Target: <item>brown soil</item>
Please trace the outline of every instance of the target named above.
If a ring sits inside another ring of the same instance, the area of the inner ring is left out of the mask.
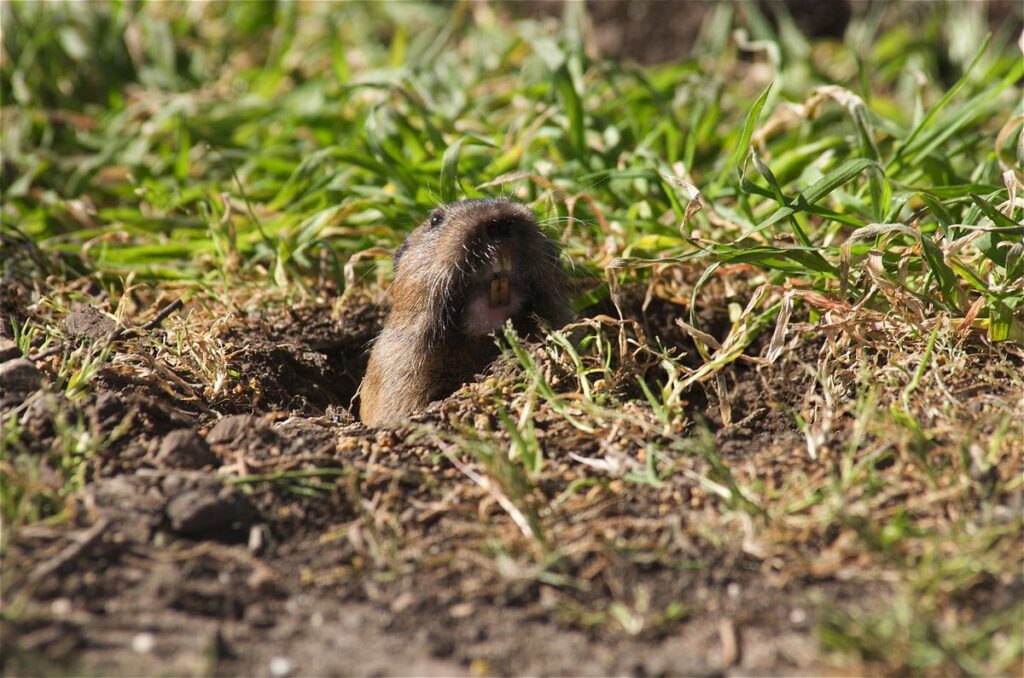
[[[125,365],[155,350],[145,335],[118,342],[119,359],[106,364],[91,396],[70,405],[48,387],[11,396],[3,407],[18,409],[40,456],[54,443],[58,410],[73,407],[107,443],[86,464],[85,485],[71,498],[69,520],[4,531],[3,593],[8,610],[3,627],[3,674],[196,675],[722,674],[815,673],[830,670],[814,631],[830,608],[885,594],[885,584],[845,580],[813,563],[836,545],[808,536],[805,560],[753,539],[755,517],[738,511],[723,530],[721,501],[698,480],[717,479],[715,464],[693,448],[660,465],[675,471],[650,484],[594,471],[570,457],[597,458],[613,447],[640,472],[651,412],[637,388],[618,431],[588,436],[543,408],[535,418],[547,465],[517,503],[543,530],[544,540],[527,538],[496,499],[443,454],[447,440],[498,427],[490,393],[519,369],[499,360],[484,383],[470,385],[399,430],[370,430],[353,421],[349,407],[381,315],[373,305],[350,305],[338,314],[328,305],[307,305],[239,316],[217,338],[236,377],[215,394]],[[687,427],[694,440],[705,425],[739,481],[779,487],[795,476],[828,473],[828,465],[810,461],[791,413],[805,397],[811,378],[800,368],[819,348],[800,342],[772,367],[738,360],[723,375],[732,424],[724,424],[719,393],[709,386],[690,389]],[[693,347],[671,320],[683,309],[657,298],[641,313],[642,291],[628,295],[627,314],[664,346],[693,353]],[[109,332],[108,326],[78,310],[71,335]],[[746,353],[758,356],[770,332]],[[460,462],[482,472],[478,461],[466,456]]]

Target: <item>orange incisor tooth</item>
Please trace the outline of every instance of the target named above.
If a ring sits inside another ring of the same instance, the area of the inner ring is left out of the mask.
[[[491,280],[490,289],[489,306],[494,307],[500,305],[500,278],[495,278]]]
[[[497,277],[491,280],[489,291],[489,305],[493,307],[508,305],[510,301],[509,282],[507,278]]]

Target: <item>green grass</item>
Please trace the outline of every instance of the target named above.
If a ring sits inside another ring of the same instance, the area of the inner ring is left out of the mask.
[[[850,30],[859,40],[832,46],[824,73],[808,65],[808,44],[757,20],[754,38],[776,45],[774,60],[743,62],[727,38],[731,16],[710,24],[694,59],[647,70],[587,58],[572,16],[556,34],[522,23],[509,30],[489,15],[422,5],[395,18],[389,6],[313,6],[308,13],[251,3],[192,9],[172,4],[136,12],[122,3],[84,7],[15,2],[5,5],[5,35],[4,210],[4,230],[28,238],[67,271],[225,286],[231,267],[250,280],[272,272],[274,285],[307,292],[308,274],[326,261],[338,287],[345,285],[341,262],[370,246],[392,246],[438,199],[509,193],[532,203],[554,226],[568,230],[568,253],[586,269],[600,270],[612,254],[635,266],[652,259],[698,260],[708,265],[748,262],[765,269],[764,281],[781,286],[792,277],[840,302],[855,303],[881,285],[866,307],[912,312],[918,322],[967,316],[993,340],[1024,341],[1019,318],[1022,294],[1021,207],[1012,204],[1001,173],[1016,165],[1022,66],[1007,34],[975,37],[980,49],[952,64],[961,77],[943,87],[930,37],[939,37],[963,6],[932,12],[919,35],[896,30],[875,36],[869,19]],[[688,186],[698,186],[704,209],[687,220]],[[243,36],[230,50],[211,42],[220,30]],[[124,37],[138,33],[148,36],[141,54]],[[875,270],[868,267],[872,251],[884,254]],[[1001,148],[993,143],[1003,124],[1008,126]],[[913,68],[926,82],[918,89]]]
[[[254,298],[279,304],[377,293],[390,277],[390,252],[439,200],[507,194],[532,205],[573,264],[581,309],[640,283],[680,302],[677,324],[693,339],[701,364],[691,365],[628,322],[605,317],[531,347],[507,335],[515,376],[478,386],[481,409],[501,408],[491,427],[428,432],[492,494],[528,542],[539,580],[565,582],[561,503],[611,483],[598,473],[569,483],[539,507],[540,483],[555,464],[534,423],[539,412],[583,436],[622,430],[623,458],[603,457],[636,492],[667,492],[680,477],[701,487],[714,521],[700,538],[718,546],[755,524],[757,549],[799,554],[808,533],[825,544],[803,575],[863,553],[865,577],[885,574],[898,595],[836,612],[822,623],[819,636],[838,664],[899,672],[1003,673],[1021,665],[1020,609],[977,613],[961,597],[1020,570],[1020,519],[995,515],[1021,492],[1021,404],[1012,402],[1024,343],[1024,61],[1009,26],[988,37],[972,3],[899,4],[854,17],[843,42],[808,42],[784,16],[776,29],[752,4],[714,5],[689,59],[648,68],[589,56],[580,5],[571,5],[562,22],[507,21],[502,8],[470,3],[7,3],[3,4],[0,272],[34,290],[32,319],[17,331],[21,348],[60,345],[59,319],[76,303],[105,292],[119,318],[135,317],[157,299],[188,298],[193,317],[173,326],[160,355],[211,394],[238,382],[215,339],[196,328]],[[830,348],[810,369],[818,386],[790,416],[806,437],[808,461],[779,487],[722,454],[684,397],[698,384],[724,394],[726,369],[768,336],[762,364],[775,363],[795,335]],[[0,441],[4,520],[17,525],[53,516],[83,483],[86,460],[104,444],[77,405],[116,350],[88,346],[58,354],[51,368],[67,401],[52,402],[58,445],[39,463],[18,416],[5,416]],[[564,599],[566,615],[638,632],[696,612],[636,596],[601,606]],[[240,477],[233,483],[278,485],[307,498],[327,495],[340,471],[331,467]],[[994,414],[969,421],[949,385],[974,378],[1004,401]],[[705,309],[728,319],[724,337],[701,324]]]

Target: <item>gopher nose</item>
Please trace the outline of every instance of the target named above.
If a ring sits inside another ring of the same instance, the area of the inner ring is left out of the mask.
[[[503,219],[497,219],[487,222],[485,230],[488,238],[496,240],[510,237],[512,224],[509,220]]]

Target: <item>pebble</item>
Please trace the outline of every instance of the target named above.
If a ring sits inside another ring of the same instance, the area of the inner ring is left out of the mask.
[[[193,489],[187,490],[171,499],[166,508],[166,513],[172,528],[176,532],[186,534],[199,534],[213,532],[236,527],[245,528],[252,520],[256,512],[248,498],[236,488],[228,486],[217,487],[209,485]]]
[[[95,340],[104,338],[117,328],[117,324],[112,318],[97,311],[90,309],[69,312],[63,321],[64,328],[68,335],[75,337],[85,337]]]
[[[131,643],[133,651],[139,654],[149,654],[155,648],[156,642],[155,636],[151,633],[147,632],[143,632],[135,635],[132,639]]]
[[[11,339],[4,337],[0,337],[0,363],[6,362],[21,357],[21,353],[16,342]]]
[[[275,656],[270,660],[269,667],[270,675],[276,678],[282,678],[289,675],[293,672],[294,668],[293,662],[289,658],[281,656]]]
[[[73,606],[71,600],[65,597],[61,597],[54,600],[51,604],[51,611],[55,618],[60,618],[67,617],[72,612]]]
[[[22,358],[18,358],[0,364],[0,390],[7,392],[27,393],[37,389],[43,384],[43,373],[29,360]]]
[[[247,432],[254,429],[265,428],[266,424],[258,417],[251,415],[233,415],[224,418],[217,422],[208,432],[206,440],[211,444],[223,444],[231,442],[241,437]]]
[[[173,468],[188,469],[198,469],[208,466],[218,466],[218,460],[205,440],[195,431],[191,429],[180,429],[168,433],[162,440],[156,457],[162,464]]]

